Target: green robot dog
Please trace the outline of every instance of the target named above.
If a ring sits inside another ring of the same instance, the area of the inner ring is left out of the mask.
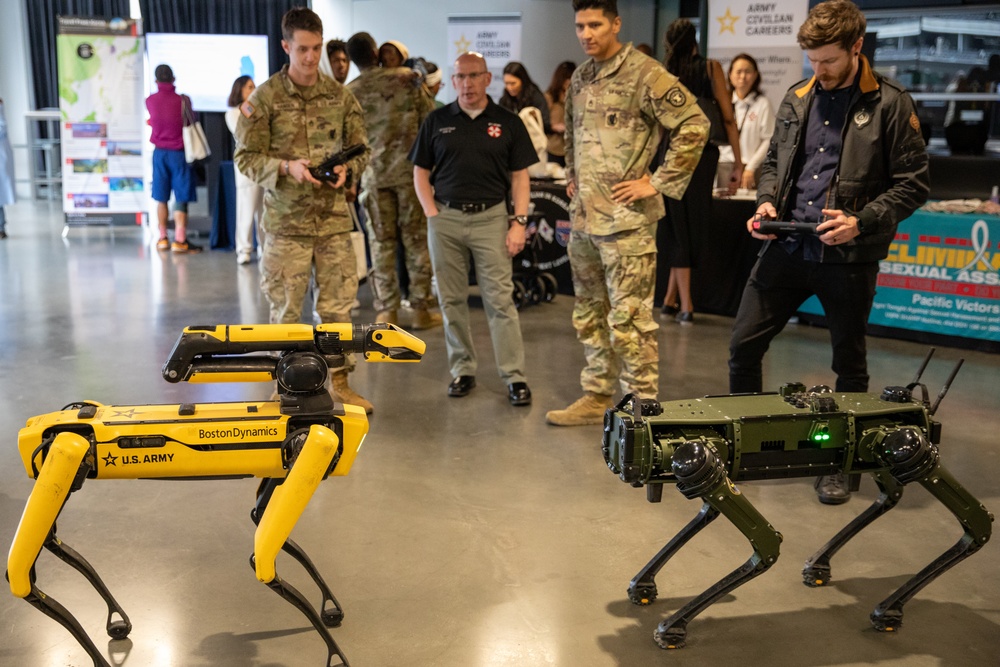
[[[628,396],[605,414],[603,453],[608,466],[623,482],[646,489],[649,502],[660,502],[664,484],[674,484],[687,499],[701,498],[703,505],[700,513],[669,541],[631,581],[627,596],[636,605],[650,605],[657,595],[655,576],[668,560],[698,532],[722,514],[749,540],[754,551],[747,561],[660,623],[653,637],[664,650],[684,647],[689,621],[726,594],[769,569],[778,558],[782,537],[733,484],[740,481],[817,476],[844,471],[856,488],[863,472],[872,475],[881,492],[876,501],[805,562],[803,583],[815,587],[829,583],[831,570],[830,559],[848,540],[899,503],[905,485],[916,481],[958,518],[965,532],[959,541],[880,603],[869,616],[875,629],[886,633],[901,628],[904,603],[945,571],[979,550],[990,539],[993,515],[940,464],[938,448],[942,426],[932,418],[962,363],[956,366],[933,406],[929,404],[926,387],[918,381],[934,350],[930,351],[911,385],[886,387],[882,394],[834,393],[825,385],[807,390],[800,382],[782,386],[778,393],[711,397],[662,403]],[[921,399],[914,398],[913,389],[921,388]]]

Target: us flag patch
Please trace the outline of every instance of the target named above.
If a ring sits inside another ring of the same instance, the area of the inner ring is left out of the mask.
[[[255,109],[251,103],[248,101],[243,103],[240,107],[240,111],[246,118],[250,118],[254,114]]]

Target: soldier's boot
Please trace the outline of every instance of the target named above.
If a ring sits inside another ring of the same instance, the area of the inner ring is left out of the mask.
[[[443,319],[441,314],[432,312],[425,308],[418,308],[413,310],[413,315],[411,327],[415,330],[421,330],[428,329],[442,325]]]
[[[572,426],[598,424],[602,424],[604,419],[605,411],[613,405],[612,396],[587,392],[579,399],[563,410],[553,410],[546,413],[546,421],[552,425],[563,426]]]
[[[386,309],[378,312],[376,316],[376,322],[381,323],[385,323],[397,325],[399,324],[398,317],[398,313],[396,309]]]
[[[357,393],[348,385],[347,372],[338,372],[330,374],[330,394],[335,401],[347,404],[355,405],[363,408],[367,414],[373,414],[373,405],[368,401]]]

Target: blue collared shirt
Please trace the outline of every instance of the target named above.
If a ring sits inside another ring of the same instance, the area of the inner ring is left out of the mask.
[[[855,85],[826,92],[817,82],[809,112],[806,130],[804,135],[802,167],[795,185],[793,195],[795,204],[790,219],[797,222],[820,222],[824,220],[821,210],[833,204],[830,195],[841,153],[843,133]],[[820,261],[822,253],[822,243],[813,235],[794,234],[782,240],[783,246],[790,254],[802,247],[804,259],[811,261]]]

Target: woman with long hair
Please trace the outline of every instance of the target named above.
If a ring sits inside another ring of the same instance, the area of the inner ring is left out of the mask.
[[[526,107],[537,107],[541,112],[543,123],[546,133],[550,132],[550,110],[545,98],[538,86],[533,82],[526,69],[520,62],[512,61],[503,68],[503,76],[505,91],[498,103],[502,107],[508,109],[516,114]]]
[[[551,82],[544,95],[549,108],[551,130],[548,134],[548,141],[547,151],[549,161],[565,166],[565,99],[572,75],[576,67],[575,63],[571,61],[564,61],[557,66],[553,74]]]
[[[710,142],[705,147],[685,194],[680,201],[665,197],[666,215],[657,228],[657,244],[660,258],[665,258],[670,267],[668,283],[663,303],[662,316],[671,317],[684,326],[694,322],[691,294],[691,269],[697,267],[701,246],[700,228],[711,215],[712,193],[719,156],[719,147]],[[735,160],[729,189],[734,192],[742,177],[742,166],[738,134],[729,93],[721,65],[716,61],[703,58],[699,53],[693,24],[686,19],[677,19],[668,26],[665,37],[666,45],[665,67],[694,95],[699,97],[699,105],[710,104],[713,99],[720,110],[729,143],[733,148]]]
[[[745,163],[740,187],[751,190],[756,188],[755,172],[763,162],[769,143],[774,131],[774,113],[769,101],[762,93],[760,87],[760,74],[757,62],[750,54],[740,53],[733,58],[730,64],[728,77],[739,138],[740,151]],[[735,160],[731,146],[721,146],[718,170],[718,183],[721,188],[727,183]]]
[[[254,250],[254,236],[258,221],[262,212],[263,196],[263,188],[241,173],[234,165],[236,185],[236,237],[235,241],[238,264],[249,264]],[[249,75],[242,75],[234,81],[228,101],[228,107],[225,117],[227,125],[234,136],[238,119],[241,113],[240,108],[248,99],[255,88],[254,80]],[[258,241],[260,236],[258,231]]]

